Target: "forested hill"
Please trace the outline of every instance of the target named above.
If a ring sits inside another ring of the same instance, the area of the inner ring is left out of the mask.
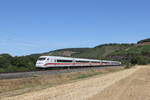
[[[75,57],[84,58],[103,59],[116,60],[121,61],[125,64],[130,64],[128,63],[135,64],[145,64],[150,63],[150,38],[142,40],[141,40],[136,43],[138,44],[119,44],[115,43],[99,45],[92,48],[69,48],[56,50],[44,53],[38,54],[33,54],[25,56],[13,57],[11,55],[7,54],[0,54],[0,72],[5,72],[22,71],[31,70],[35,70],[35,63],[38,57],[42,55],[60,56]]]
[[[145,43],[150,43],[150,38],[146,38],[148,39],[141,40],[136,43],[140,44]]]

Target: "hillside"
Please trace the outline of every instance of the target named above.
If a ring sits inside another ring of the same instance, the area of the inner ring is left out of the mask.
[[[87,58],[93,58],[97,59],[105,57],[110,54],[114,52],[115,51],[123,50],[129,48],[135,44],[102,44],[104,45],[99,45],[93,48],[75,48],[61,49],[48,52],[46,55],[57,56],[67,56],[72,57]]]
[[[148,39],[141,40],[136,43],[141,44],[145,43],[143,44],[147,43],[150,43],[150,38],[146,38]]]
[[[62,56],[66,56],[82,58],[86,58],[101,59],[106,59],[122,61],[124,63],[139,63],[144,62],[141,64],[144,64],[148,62],[150,62],[150,45],[147,44],[145,45],[144,46],[145,42],[142,42],[142,45],[139,45],[139,41],[137,44],[116,44],[118,43],[111,44],[107,44],[99,45],[93,48],[79,48],[63,49],[52,51],[47,54],[49,55]],[[140,62],[136,61],[140,59]],[[147,40],[146,38],[145,40]],[[141,41],[143,41],[142,39]],[[145,61],[142,61],[143,60]]]
[[[105,60],[107,56],[112,53],[116,51],[120,51],[121,50],[126,49],[132,46],[134,44],[102,44],[104,45],[99,45],[93,48],[89,49],[84,52],[80,53],[76,53],[71,56],[75,57],[88,58],[102,59],[105,58]]]
[[[111,58],[111,59],[123,61],[125,63],[140,64],[145,64],[150,63],[150,45],[135,45],[131,47],[130,48],[117,51],[115,51],[107,56],[107,58]]]
[[[68,48],[64,49],[60,49],[48,52],[46,55],[53,56],[64,56],[69,57],[73,55],[74,54],[82,53],[90,49],[91,48]]]

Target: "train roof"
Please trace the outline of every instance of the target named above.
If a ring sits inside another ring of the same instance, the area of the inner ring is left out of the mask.
[[[40,56],[40,58],[44,57],[52,59],[57,59],[70,60],[83,61],[89,61],[102,62],[119,62],[117,61],[104,60],[100,60],[92,59],[78,58],[65,57],[57,56]]]
[[[101,60],[91,59],[80,58],[76,58],[66,57],[54,56],[40,56],[41,57],[39,58],[44,57],[48,58],[46,57],[53,59],[59,59],[72,60],[76,60],[89,61],[99,61]]]

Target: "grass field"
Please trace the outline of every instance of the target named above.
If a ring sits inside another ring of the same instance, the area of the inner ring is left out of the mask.
[[[63,84],[72,82],[85,78],[91,77],[96,75],[100,75],[100,74],[102,75],[113,72],[122,70],[125,68],[121,67],[113,67],[115,68],[110,68],[96,69],[92,69],[87,71],[77,72],[65,73],[63,74],[51,75],[35,76],[26,78],[10,79],[6,79],[0,80],[0,97],[5,97],[12,96],[25,93],[28,92],[44,89],[46,88],[55,86]]]

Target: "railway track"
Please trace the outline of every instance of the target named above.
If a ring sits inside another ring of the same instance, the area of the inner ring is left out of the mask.
[[[96,67],[90,67],[82,68],[84,67],[80,68],[70,68],[56,69],[51,69],[43,70],[39,69],[41,70],[29,71],[16,72],[12,72],[8,73],[9,72],[4,73],[0,73],[0,79],[10,79],[21,78],[32,77],[40,75],[50,75],[59,74],[73,72],[77,72],[89,70],[94,69],[108,68],[117,67],[122,67],[120,66],[98,66]]]

